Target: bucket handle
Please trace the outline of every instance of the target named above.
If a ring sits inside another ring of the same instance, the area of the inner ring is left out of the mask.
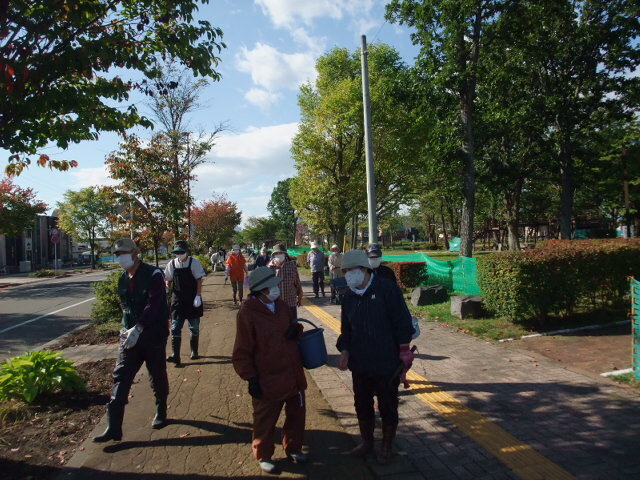
[[[311,325],[315,328],[318,328],[314,323],[308,320],[302,318],[298,318],[294,321],[299,322],[303,322],[307,323]]]

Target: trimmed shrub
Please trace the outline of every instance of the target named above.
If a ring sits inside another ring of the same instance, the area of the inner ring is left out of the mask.
[[[305,254],[301,254],[296,257],[291,257],[294,258],[298,267],[309,268],[308,258],[306,252]]]
[[[578,307],[596,307],[621,301],[628,290],[627,276],[640,274],[640,239],[612,240],[557,240],[545,242],[541,247],[531,250],[495,253],[477,258],[478,279],[486,307],[497,314],[514,320],[535,318],[542,322],[549,313],[569,315]]]
[[[210,258],[205,255],[201,254],[196,254],[198,255],[193,255],[193,257],[198,259],[200,262],[207,275],[212,271],[213,267],[212,267]]]
[[[123,271],[119,269],[110,273],[105,280],[98,282],[94,285],[94,290],[96,297],[96,301],[93,306],[91,313],[91,317],[94,323],[103,324],[112,322],[119,323],[122,318],[122,312],[120,306],[120,301],[118,293],[118,281]]]
[[[44,350],[26,354],[8,359],[0,365],[0,400],[17,399],[32,403],[40,394],[60,390],[67,391],[82,390],[86,388],[83,380],[78,375],[74,367],[73,363],[60,357],[59,353]]]
[[[424,262],[389,262],[384,263],[393,270],[398,280],[398,283],[401,288],[413,288],[425,284],[428,278],[426,263]]]

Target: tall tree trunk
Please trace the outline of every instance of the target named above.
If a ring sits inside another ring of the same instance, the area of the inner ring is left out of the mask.
[[[443,234],[445,250],[448,251],[450,247],[445,218],[444,203],[444,196],[440,196],[440,214],[443,232]]]
[[[561,148],[560,154],[561,176],[561,205],[560,228],[561,239],[570,239],[572,230],[573,203],[575,186],[574,175],[574,161],[570,142],[565,140]]]
[[[464,200],[463,201],[460,229],[461,242],[460,251],[460,256],[472,257],[473,251],[474,218],[475,208],[476,177],[475,164],[475,150],[473,133],[472,112],[472,100],[468,99],[463,106],[462,115],[464,134],[463,149],[465,160],[463,171],[463,183],[462,187]]]
[[[95,269],[95,232],[91,232],[90,235],[90,241],[91,255],[92,269]]]
[[[509,250],[520,250],[519,235],[519,217],[520,201],[523,184],[523,178],[519,178],[514,182],[512,191],[504,191],[504,200],[505,214],[508,232],[508,246]]]

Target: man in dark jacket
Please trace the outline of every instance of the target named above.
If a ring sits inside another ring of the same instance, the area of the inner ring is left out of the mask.
[[[383,428],[382,447],[378,456],[379,463],[387,463],[392,455],[392,445],[398,423],[398,389],[400,377],[397,373],[399,368],[409,369],[414,358],[408,346],[414,332],[411,316],[397,284],[374,273],[369,266],[367,255],[362,250],[352,250],[344,254],[342,266],[349,289],[343,300],[341,318],[341,332],[336,345],[341,354],[339,365],[340,370],[351,369],[356,411],[363,442],[350,452],[358,456],[364,456],[373,451],[375,417],[373,397],[377,397]]]
[[[378,244],[371,244],[367,249],[367,255],[369,259],[369,266],[377,276],[383,277],[393,281],[397,283],[397,279],[393,270],[385,265],[381,265],[382,250]]]
[[[164,277],[160,269],[142,262],[138,257],[138,248],[130,238],[116,240],[113,250],[119,264],[124,270],[118,282],[118,292],[123,313],[119,355],[113,375],[114,384],[108,406],[108,427],[102,435],[95,437],[92,441],[100,443],[112,440],[121,441],[124,411],[133,381],[142,364],[146,363],[156,403],[156,415],[152,423],[152,428],[163,428],[166,424],[167,399],[169,388],[166,367],[165,353],[168,334],[168,308],[166,298]]]

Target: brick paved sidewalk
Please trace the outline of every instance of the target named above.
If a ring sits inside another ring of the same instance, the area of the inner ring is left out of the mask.
[[[419,348],[413,369],[419,381],[409,390],[401,390],[400,425],[396,443],[404,457],[386,469],[374,468],[384,478],[475,479],[494,479],[509,478],[542,479],[574,478],[585,479],[636,479],[640,477],[640,398],[627,390],[614,385],[608,380],[568,370],[548,359],[532,356],[502,344],[484,341],[452,330],[441,324],[421,323],[422,335],[414,342]],[[322,368],[311,372],[343,425],[351,433],[356,433],[351,394],[350,374],[332,368]],[[323,311],[339,319],[340,307],[329,305],[329,298],[312,299],[310,282],[305,278],[305,291],[313,305],[321,306]],[[336,365],[338,351],[334,347],[337,334],[325,325],[325,334],[331,362]],[[313,319],[308,310],[300,313]]]
[[[255,479],[264,477],[251,453],[251,404],[246,385],[234,372],[230,360],[235,334],[235,312],[231,299],[231,287],[223,284],[224,274],[218,273],[206,277],[203,293],[206,307],[216,304],[215,309],[207,308],[201,324],[200,360],[188,360],[186,326],[183,341],[183,369],[169,365],[170,383],[169,409],[170,425],[161,430],[151,430],[150,425],[155,408],[145,369],[141,370],[132,389],[132,397],[126,409],[123,441],[99,445],[87,440],[59,475],[57,479],[119,479],[146,478],[155,480],[184,479]],[[274,458],[284,470],[279,478],[331,480],[336,479],[373,480],[373,476],[366,463],[345,454],[353,445],[353,441],[336,420],[334,414],[311,378],[307,392],[307,425],[305,444],[312,461],[304,466],[291,465],[285,458],[281,445],[277,444]],[[104,418],[91,437],[105,429]]]

